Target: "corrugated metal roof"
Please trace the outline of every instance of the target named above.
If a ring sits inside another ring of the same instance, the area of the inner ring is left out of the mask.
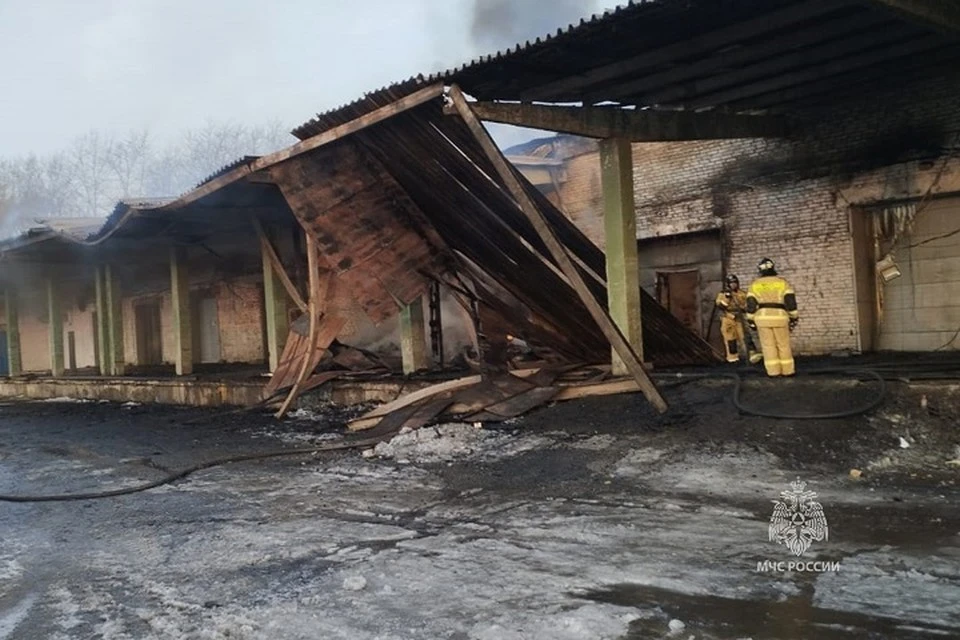
[[[426,86],[436,82],[428,82],[421,74],[364,94],[361,98],[321,113],[292,131],[292,135],[302,140],[313,136],[337,126],[360,117],[409,95]]]
[[[919,75],[931,75],[960,60],[960,40],[870,2],[846,0],[649,0],[630,4],[537,39],[481,58],[426,79],[458,85],[467,93],[481,100],[603,103],[610,102],[647,107],[697,109],[721,106],[734,111],[775,110],[791,111],[861,93],[872,83],[893,83]]]

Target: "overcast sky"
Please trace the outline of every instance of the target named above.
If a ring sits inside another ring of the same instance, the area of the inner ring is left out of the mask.
[[[146,126],[158,140],[210,120],[259,124],[278,119],[291,128],[319,112],[353,100],[366,91],[415,75],[451,67],[475,56],[557,28],[613,4],[600,0],[211,0],[0,0],[0,54],[4,63],[4,86],[0,94],[0,156],[53,152],[66,146],[71,139],[92,129],[114,134]]]

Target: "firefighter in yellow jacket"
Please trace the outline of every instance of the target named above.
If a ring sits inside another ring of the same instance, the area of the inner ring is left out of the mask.
[[[772,259],[763,258],[758,265],[759,278],[750,285],[747,293],[746,316],[749,326],[757,328],[765,367],[768,376],[792,376],[795,372],[795,365],[790,343],[790,333],[796,326],[799,318],[795,293],[793,289],[786,280],[778,276]]]
[[[716,307],[722,312],[720,330],[724,342],[727,362],[734,363],[739,361],[741,351],[745,351],[750,362],[754,363],[759,361],[760,355],[756,353],[750,335],[745,332],[744,325],[744,314],[746,310],[746,293],[740,289],[738,277],[731,274],[726,277],[724,290],[718,294],[715,303]]]

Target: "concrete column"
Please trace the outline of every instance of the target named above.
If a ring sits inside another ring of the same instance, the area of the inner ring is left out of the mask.
[[[269,369],[272,372],[276,370],[289,332],[288,309],[288,296],[281,281],[268,256],[266,250],[262,245],[261,249],[263,277],[266,332],[266,347]]]
[[[601,177],[603,194],[607,290],[610,315],[641,360],[643,360],[639,274],[637,247],[632,155],[630,141],[625,139],[607,139],[600,142]],[[612,350],[612,374],[617,375],[626,375],[630,372],[616,352]]]
[[[122,376],[125,371],[123,325],[120,283],[111,265],[105,265],[103,274],[106,314],[106,323],[108,348],[107,359],[109,363],[109,375]]]
[[[183,249],[173,247],[170,252],[170,262],[172,305],[172,319],[176,375],[190,375],[193,370],[193,345],[189,285],[185,253]]]
[[[401,331],[401,345],[403,369],[404,374],[410,374],[420,370],[429,368],[429,363],[426,342],[424,317],[423,296],[412,303],[402,308],[400,317]]]
[[[47,293],[50,366],[52,376],[59,377],[63,375],[65,370],[64,361],[64,342],[63,319],[57,283],[53,278],[47,278],[46,285]]]
[[[22,367],[21,346],[19,328],[18,298],[16,293],[11,287],[5,290],[5,309],[9,376],[16,376],[22,374]]]
[[[95,284],[95,294],[97,318],[97,340],[99,367],[99,374],[103,376],[110,375],[111,369],[110,363],[108,318],[109,314],[106,303],[105,276],[105,267],[97,265],[94,272]]]

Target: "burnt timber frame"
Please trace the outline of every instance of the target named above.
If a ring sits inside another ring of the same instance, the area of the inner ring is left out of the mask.
[[[668,405],[646,372],[641,361],[626,338],[607,312],[595,298],[561,242],[557,237],[547,220],[528,194],[512,169],[478,118],[473,112],[459,88],[453,84],[448,94],[454,106],[480,145],[519,207],[531,224],[602,332],[622,360],[643,394],[659,413],[666,412]]]
[[[495,102],[471,102],[471,110],[482,120],[553,131],[594,138],[624,138],[634,142],[655,142],[747,138],[785,137],[790,132],[785,118],[776,116],[731,114],[716,112],[674,111],[625,109],[617,107],[562,106]]]

